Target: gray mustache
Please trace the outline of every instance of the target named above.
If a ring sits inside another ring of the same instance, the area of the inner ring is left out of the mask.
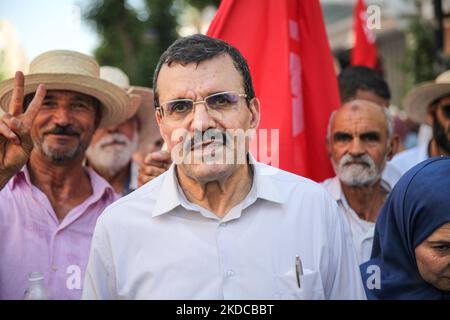
[[[367,155],[357,156],[359,157],[354,157],[350,155],[346,155],[341,159],[340,164],[341,167],[348,165],[352,162],[356,162],[360,164],[366,165],[370,167],[373,165],[373,161],[371,161],[372,159],[366,154]]]
[[[189,151],[193,149],[196,145],[200,144],[205,141],[214,141],[215,143],[219,143],[223,145],[228,145],[231,138],[228,134],[219,130],[215,129],[209,129],[203,132],[196,129],[191,139],[186,140],[183,144],[183,148],[185,151]]]

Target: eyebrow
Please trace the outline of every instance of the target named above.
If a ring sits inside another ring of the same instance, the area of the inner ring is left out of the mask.
[[[360,138],[364,139],[365,138],[369,138],[375,140],[380,140],[380,133],[379,133],[375,131],[368,131],[370,132],[365,132],[361,134],[360,133]]]
[[[369,132],[364,132],[358,135],[362,139],[367,139],[367,138],[375,140],[380,140],[381,135],[380,134],[379,132],[373,131],[367,131]],[[353,134],[345,132],[339,131],[333,135],[333,136],[335,140],[341,140],[346,139],[353,138]]]
[[[339,140],[350,139],[354,136],[352,134],[344,132],[339,131],[337,132],[333,135],[334,140]]]
[[[431,240],[427,241],[430,244],[438,244],[442,245],[442,244],[446,245],[450,245],[450,241],[448,240],[438,240],[430,241]]]
[[[56,97],[55,96],[51,94],[47,94],[44,99],[45,100],[49,100],[56,99]]]
[[[90,97],[87,97],[79,95],[75,95],[71,100],[71,101],[82,102],[89,103],[90,101]],[[54,95],[50,93],[45,96],[44,100],[53,100],[57,99],[57,96]]]
[[[212,95],[220,93],[231,92],[235,92],[232,90],[218,90],[220,91],[216,91],[210,92],[202,97],[202,99],[203,99]],[[195,100],[191,98],[181,97],[177,97],[179,98],[170,99],[167,101],[180,100],[190,100],[195,101]]]

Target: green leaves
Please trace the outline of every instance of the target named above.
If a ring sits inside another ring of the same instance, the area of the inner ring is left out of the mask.
[[[189,5],[201,9],[209,5],[219,6],[220,0],[142,0],[142,4],[139,8],[131,6],[128,0],[93,0],[90,6],[83,8],[85,20],[89,22],[97,32],[100,38],[100,45],[95,51],[95,57],[100,65],[108,65],[120,68],[128,75],[133,85],[152,87],[153,73],[160,56],[167,47],[179,36],[177,32],[179,16]]]

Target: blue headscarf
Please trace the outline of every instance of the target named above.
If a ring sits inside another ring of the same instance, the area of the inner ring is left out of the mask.
[[[415,248],[438,228],[444,224],[450,221],[450,157],[445,157],[428,159],[410,169],[399,181],[390,194],[377,220],[372,251],[370,260],[360,266],[364,286],[368,299],[450,299],[450,292],[440,290],[425,281],[419,273],[415,257]],[[378,268],[379,289],[374,286],[377,272],[373,267]]]

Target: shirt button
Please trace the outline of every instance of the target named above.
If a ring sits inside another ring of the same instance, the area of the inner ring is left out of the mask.
[[[57,269],[58,269],[56,265],[52,265],[51,268],[52,271],[57,271]]]
[[[227,271],[227,275],[228,277],[232,277],[236,274],[235,273],[234,271],[230,269],[230,270]]]
[[[225,228],[227,225],[227,223],[221,223],[220,226],[221,228]]]

